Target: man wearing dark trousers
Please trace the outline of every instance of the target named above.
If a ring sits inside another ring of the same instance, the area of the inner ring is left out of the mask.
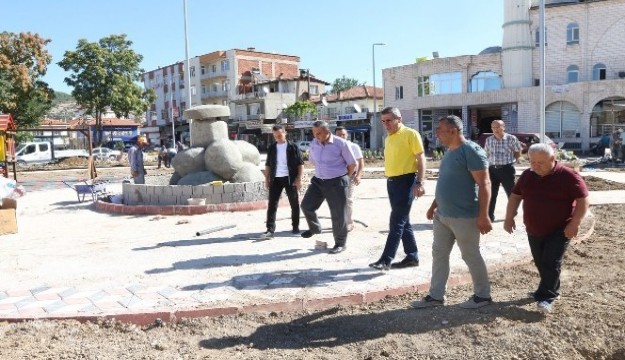
[[[513,190],[508,202],[503,229],[512,234],[516,227],[514,219],[521,201],[523,201],[523,218],[533,259],[540,276],[540,281],[537,289],[528,295],[537,302],[538,309],[545,312],[551,312],[554,301],[560,297],[560,274],[565,252],[572,238],[577,236],[581,222],[589,207],[587,186],[581,176],[575,171],[556,162],[553,148],[547,144],[539,143],[531,146],[528,151],[531,167],[523,172]]]
[[[300,210],[299,205],[298,192],[301,187],[301,179],[303,171],[303,162],[300,151],[296,144],[286,140],[286,133],[283,125],[275,125],[272,130],[275,143],[269,146],[267,156],[265,167],[265,185],[269,192],[269,198],[266,221],[267,231],[261,236],[265,239],[273,238],[275,229],[277,207],[283,190],[284,189],[288,198],[291,209],[292,233],[296,234],[299,233],[299,222]]]
[[[332,221],[332,227],[335,245],[328,253],[335,254],[345,251],[348,231],[346,212],[349,183],[356,166],[356,159],[348,142],[343,139],[333,135],[330,131],[328,123],[324,121],[319,120],[314,122],[312,128],[314,139],[311,143],[310,155],[309,159],[315,165],[315,174],[301,204],[301,208],[305,216],[309,229],[300,235],[305,238],[321,233],[321,225],[317,216],[316,211],[326,199],[328,203]]]
[[[417,245],[409,215],[414,198],[422,196],[425,192],[423,183],[426,168],[424,151],[421,135],[413,129],[403,125],[400,111],[396,108],[388,107],[381,111],[381,120],[388,135],[385,140],[384,156],[385,160],[385,174],[387,178],[387,190],[391,207],[389,231],[383,253],[377,261],[368,265],[379,270],[387,270],[391,268],[401,268],[419,266]],[[406,256],[402,261],[391,264],[401,241]]]
[[[500,185],[503,186],[507,196],[509,197],[515,183],[515,177],[516,171],[513,164],[517,161],[521,154],[522,146],[519,140],[515,136],[505,132],[505,123],[501,120],[494,120],[491,124],[493,135],[487,138],[484,147],[488,158],[489,166],[489,175],[491,182],[491,196],[489,206],[489,216],[492,223],[496,220],[494,216],[497,198]]]

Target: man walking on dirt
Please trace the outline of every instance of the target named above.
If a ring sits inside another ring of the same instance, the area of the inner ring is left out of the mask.
[[[143,149],[148,145],[147,139],[143,136],[138,136],[135,144],[129,149],[128,154],[129,163],[132,176],[135,184],[145,184],[145,179],[146,171],[144,165],[143,153]]]
[[[416,131],[403,125],[400,110],[392,107],[387,107],[381,111],[381,121],[388,134],[385,140],[384,156],[385,160],[385,174],[387,178],[387,190],[391,207],[389,226],[389,231],[382,255],[376,262],[369,264],[370,267],[381,270],[387,270],[391,268],[399,268],[414,267],[419,265],[417,246],[409,215],[414,198],[422,196],[425,192],[423,183],[426,168],[426,164],[421,135]],[[402,261],[391,264],[396,254],[400,241],[402,242],[406,256]]]
[[[348,232],[352,231],[354,227],[353,214],[353,198],[354,188],[360,184],[363,168],[364,170],[364,161],[362,151],[359,145],[346,139],[347,137],[347,130],[342,126],[337,126],[335,129],[335,135],[348,141],[348,142],[357,161],[356,169],[350,180],[348,192],[346,213]]]
[[[269,192],[269,198],[267,211],[266,226],[267,230],[263,235],[263,239],[268,239],[273,238],[276,225],[276,214],[278,205],[283,188],[288,198],[291,210],[292,234],[299,234],[299,221],[300,213],[298,192],[301,187],[301,182],[304,161],[302,160],[301,153],[296,144],[286,140],[286,133],[283,125],[274,125],[272,130],[275,142],[268,147],[267,157],[265,165],[265,185]]]
[[[492,225],[488,216],[488,206],[490,198],[490,184],[487,168],[488,164],[484,150],[477,144],[465,139],[463,135],[463,122],[458,116],[450,115],[440,119],[436,132],[442,144],[448,148],[440,164],[438,181],[436,187],[435,198],[426,214],[427,218],[433,221],[432,272],[429,294],[421,300],[412,303],[413,308],[424,308],[444,305],[446,286],[450,271],[450,256],[454,243],[458,245],[462,258],[468,266],[473,283],[474,294],[465,302],[460,304],[461,308],[474,309],[492,304],[491,291],[487,269],[479,248],[480,234],[486,234],[492,230]]]
[[[521,157],[522,146],[519,140],[513,135],[505,132],[505,123],[501,120],[495,120],[490,124],[493,134],[486,139],[484,148],[488,157],[489,165],[488,171],[491,182],[491,197],[489,207],[489,216],[492,223],[496,220],[494,215],[499,188],[503,186],[507,196],[509,197],[515,182],[515,177],[516,171],[513,164]]]
[[[565,252],[572,238],[577,236],[581,222],[589,208],[588,192],[585,182],[577,172],[556,162],[553,147],[540,143],[531,146],[528,151],[531,167],[523,172],[513,190],[508,202],[504,224],[504,229],[511,234],[516,229],[515,218],[519,205],[523,200],[523,218],[533,259],[540,276],[538,289],[528,295],[537,302],[538,308],[546,313],[551,311],[555,300],[559,298],[560,279],[561,267]]]

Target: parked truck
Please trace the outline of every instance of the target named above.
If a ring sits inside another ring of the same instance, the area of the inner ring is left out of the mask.
[[[23,165],[35,163],[47,163],[54,162],[73,157],[88,158],[89,154],[85,149],[77,150],[53,150],[50,142],[46,141],[40,142],[26,142],[19,144],[16,150],[16,162]]]

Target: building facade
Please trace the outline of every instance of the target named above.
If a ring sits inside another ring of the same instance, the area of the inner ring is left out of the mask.
[[[190,89],[186,89],[186,61],[149,71],[143,74],[144,88],[155,90],[157,98],[151,107],[146,126],[159,128],[161,143],[171,140],[172,127],[175,132],[176,140],[185,140],[188,136],[188,123],[184,116],[184,110],[197,105],[211,104],[226,105],[230,107],[232,120],[252,114],[234,101],[249,96],[254,96],[254,84],[260,81],[272,80],[281,77],[294,77],[298,75],[300,58],[296,56],[257,51],[253,48],[212,52],[190,59],[189,64]],[[236,133],[236,125],[231,120],[230,128]]]
[[[538,0],[503,0],[504,4],[503,45],[486,49],[479,54],[427,60],[413,64],[383,69],[385,103],[413,116],[415,128],[434,141],[433,123],[442,116],[450,114],[461,116],[465,122],[466,135],[475,139],[482,133],[490,132],[490,123],[496,119],[503,119],[509,132],[540,132],[540,48]],[[545,50],[545,134],[571,150],[586,150],[604,134],[625,127],[625,15],[625,0],[566,1],[558,0],[546,0],[545,13],[546,33]]]
[[[313,100],[318,106],[317,117],[328,122],[332,127],[337,126],[342,126],[346,128],[350,140],[359,144],[362,149],[372,149],[372,144],[371,138],[376,136],[377,140],[376,144],[381,144],[384,134],[384,130],[379,119],[374,116],[381,108],[383,103],[383,89],[365,85],[361,85],[348,89],[314,99]],[[312,139],[312,134],[302,132],[302,139],[308,140]],[[295,127],[305,127],[296,123]],[[374,103],[379,108],[374,110]],[[325,106],[322,98],[325,98]]]

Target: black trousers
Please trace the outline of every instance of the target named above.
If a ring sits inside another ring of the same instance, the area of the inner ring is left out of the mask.
[[[563,229],[546,236],[528,236],[529,243],[533,259],[540,276],[540,282],[538,288],[535,292],[535,299],[538,301],[546,301],[551,302],[559,296],[561,267],[565,252],[570,242],[565,236]]]
[[[344,176],[326,180],[313,177],[301,203],[301,207],[307,222],[310,231],[315,234],[321,233],[322,229],[316,211],[326,199],[330,210],[333,234],[335,242],[335,246],[345,246],[347,237],[347,221],[346,216],[347,196],[350,178],[345,174]]]
[[[489,175],[491,182],[491,197],[489,205],[489,216],[492,222],[495,220],[494,215],[498,193],[501,184],[502,185],[507,196],[509,197],[515,184],[515,173],[516,171],[512,163],[505,165],[493,165],[489,166]]]
[[[275,230],[276,216],[278,204],[283,190],[284,189],[288,198],[291,210],[292,229],[299,229],[299,219],[300,215],[299,198],[297,188],[293,185],[289,185],[289,181],[288,177],[276,177],[271,183],[269,187],[269,199],[268,204],[266,225],[269,232],[273,233]]]

